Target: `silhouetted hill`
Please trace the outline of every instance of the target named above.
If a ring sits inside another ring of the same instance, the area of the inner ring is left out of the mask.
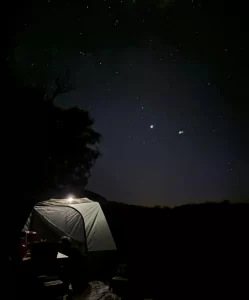
[[[143,290],[145,298],[162,299],[196,294],[202,297],[207,294],[212,295],[219,292],[221,296],[228,295],[235,290],[238,296],[246,286],[246,275],[249,265],[248,259],[249,247],[248,241],[249,231],[249,204],[231,204],[227,201],[222,203],[208,203],[182,206],[173,208],[163,208],[157,207],[151,208],[108,202],[102,206],[120,252],[127,255],[131,280],[131,287],[138,296]]]
[[[151,231],[153,227],[157,232],[162,230],[168,234],[179,231],[178,234],[185,232],[189,234],[197,234],[200,229],[203,233],[212,230],[217,232],[224,230],[224,233],[229,231],[232,232],[239,227],[242,229],[249,228],[249,204],[244,203],[230,204],[229,202],[217,203],[209,203],[185,205],[173,208],[165,207],[155,207],[151,208],[147,207],[143,207],[114,202],[106,202],[102,207],[114,234],[118,230],[116,237],[117,241],[121,240],[121,230],[123,230],[124,238],[127,237],[125,233],[129,228],[135,235],[135,232],[140,231],[138,236],[143,236],[146,227],[152,228],[148,231]]]
[[[108,202],[108,200],[104,197],[94,192],[88,190],[84,190],[82,196],[83,197],[85,197],[97,202],[101,203],[99,204],[104,204]]]

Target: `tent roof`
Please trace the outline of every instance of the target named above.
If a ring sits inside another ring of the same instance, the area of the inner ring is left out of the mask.
[[[116,250],[116,246],[111,233],[109,226],[99,203],[92,201],[87,198],[77,198],[75,199],[52,199],[40,202],[36,204],[25,226],[25,230],[33,230],[41,233],[42,231],[44,236],[52,236],[51,238],[55,239],[64,234],[69,235],[77,241],[82,241],[83,238],[89,251],[95,251]],[[32,224],[30,227],[31,221],[32,217]]]
[[[40,202],[37,203],[36,206],[44,205],[49,206],[69,206],[73,204],[75,205],[76,204],[93,203],[95,202],[93,201],[92,201],[87,198],[79,198],[67,199],[69,198],[63,199],[53,199],[52,197],[52,199]]]

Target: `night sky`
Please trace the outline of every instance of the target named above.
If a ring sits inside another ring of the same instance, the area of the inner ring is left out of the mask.
[[[56,103],[64,107],[78,106],[89,111],[95,122],[94,128],[103,135],[99,149],[103,156],[99,159],[93,169],[87,188],[104,196],[109,200],[142,205],[165,205],[172,206],[194,202],[231,200],[238,201],[249,199],[248,142],[248,102],[249,96],[248,81],[248,34],[241,7],[220,1],[137,1],[133,0],[113,1],[36,1],[32,11],[32,19],[26,23],[24,31],[18,34],[19,44],[15,52],[16,65],[14,66],[17,76],[25,80],[25,84],[38,86],[47,84],[52,89],[52,79],[64,72],[69,67],[74,91],[57,98]]]

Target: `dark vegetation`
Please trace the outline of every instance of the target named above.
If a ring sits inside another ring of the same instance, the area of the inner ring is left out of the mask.
[[[20,231],[34,204],[48,195],[54,196],[51,191],[56,194],[62,191],[66,192],[69,187],[84,187],[87,183],[93,165],[100,154],[97,146],[101,135],[92,129],[93,121],[88,112],[77,108],[62,109],[53,104],[56,97],[61,94],[70,92],[72,88],[70,81],[69,70],[55,78],[52,89],[45,89],[46,81],[35,87],[25,85],[25,78],[18,78],[15,72],[14,50],[19,45],[21,33],[28,22],[33,23],[39,21],[34,13],[36,5],[29,1],[16,1],[4,4],[4,11],[8,16],[6,33],[3,37],[4,49],[4,62],[3,66],[4,80],[3,94],[6,99],[2,103],[2,113],[3,129],[2,142],[4,146],[2,150],[3,194],[4,202],[2,207],[3,211],[12,211],[12,217],[8,227],[8,232],[5,237],[7,252],[12,251]]]
[[[143,299],[147,298],[162,299],[195,296],[199,297],[210,296],[224,297],[233,294],[238,298],[244,293],[248,294],[248,284],[249,250],[248,236],[249,224],[249,204],[231,204],[227,201],[222,203],[208,203],[196,205],[187,205],[171,209],[158,207],[152,208],[139,207],[116,203],[107,204],[102,206],[116,241],[119,250],[127,255],[129,263],[129,292],[132,299]]]
[[[30,210],[35,203],[48,195],[52,196],[60,191],[65,192],[68,187],[72,188],[80,185],[84,187],[87,183],[91,169],[100,154],[97,145],[101,135],[92,129],[93,120],[89,116],[88,112],[77,108],[66,109],[62,109],[54,105],[53,99],[46,97],[44,90],[25,88],[17,88],[16,91],[22,99],[22,104],[19,108],[19,113],[23,115],[19,120],[18,126],[14,128],[18,150],[11,159],[11,163],[12,171],[16,179],[16,186],[18,186],[18,196],[13,204],[19,212],[14,221],[17,230],[21,229],[30,212]]]

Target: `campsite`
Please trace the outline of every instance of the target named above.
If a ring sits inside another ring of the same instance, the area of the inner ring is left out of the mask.
[[[99,0],[15,0],[2,2],[3,35],[1,40],[3,47],[1,106],[2,117],[1,152],[1,208],[3,224],[1,238],[3,256],[1,297],[9,299],[68,300],[121,300],[222,299],[249,299],[249,88],[249,41],[247,3],[218,0]]]
[[[204,290],[210,295],[215,292],[227,295],[234,293],[240,295],[246,293],[247,280],[244,275],[249,265],[247,231],[249,224],[248,216],[249,208],[248,204],[232,204],[227,201],[219,204],[211,203],[178,207],[173,209],[156,207],[152,208],[134,206],[106,201],[101,203],[93,202],[86,198],[77,199],[51,199],[35,206],[31,215],[27,221],[24,229],[36,229],[42,236],[50,241],[58,241],[65,233],[71,236],[73,240],[79,241],[83,251],[88,247],[87,260],[89,281],[92,285],[90,291],[98,293],[92,299],[97,296],[102,299],[119,296],[123,299],[164,299],[164,297],[179,297],[190,294],[194,296],[202,295]],[[37,262],[36,267],[42,264],[43,270],[49,262],[49,273],[54,282],[58,279],[58,267],[52,263],[53,258],[47,261],[49,255],[43,247],[47,257],[44,261],[44,254],[35,253],[33,259]],[[65,260],[64,255],[59,254],[58,262]],[[111,294],[113,283],[118,294]],[[115,276],[122,281],[116,282],[110,282]],[[23,280],[27,282],[27,271]],[[129,267],[129,283],[124,279],[128,280],[128,265]],[[229,288],[223,289],[230,281]],[[198,221],[199,228],[194,227]]]
[[[24,285],[23,293],[32,299],[40,294],[42,300],[44,297],[53,299],[62,297],[70,297],[72,288],[74,293],[78,288],[83,299],[93,299],[101,297],[101,299],[110,299],[107,297],[112,297],[112,299],[121,299],[110,291],[114,289],[120,289],[123,285],[123,291],[119,291],[124,299],[128,292],[127,281],[127,275],[121,279],[117,279],[114,275],[121,275],[119,268],[121,265],[114,240],[104,214],[99,203],[90,200],[86,198],[79,198],[75,199],[71,197],[67,199],[52,199],[38,203],[33,208],[29,217],[26,222],[22,231],[22,237],[20,240],[17,253],[19,262],[17,265],[17,275],[20,286]],[[28,282],[33,286],[31,290],[37,289],[36,294],[27,295],[24,282]],[[116,282],[121,280],[121,284]]]

